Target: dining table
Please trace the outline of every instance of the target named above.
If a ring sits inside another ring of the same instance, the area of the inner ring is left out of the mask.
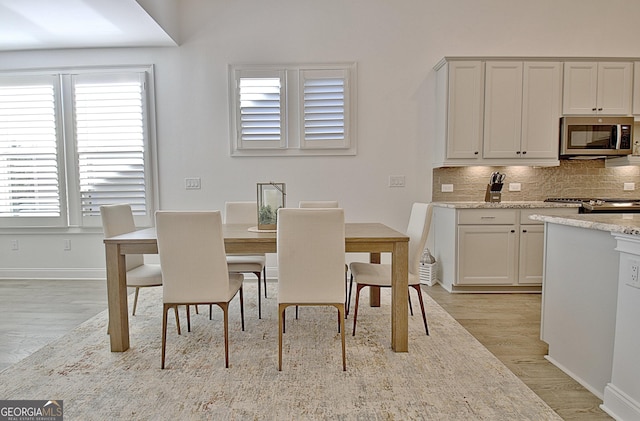
[[[369,253],[370,263],[381,263],[381,253],[390,253],[392,270],[391,305],[391,349],[396,352],[408,352],[408,254],[409,236],[381,223],[345,223],[345,252],[358,253]],[[127,289],[126,282],[126,254],[158,254],[156,230],[152,227],[138,230],[104,239],[105,248],[110,344],[111,352],[123,352],[130,348]],[[277,239],[275,231],[261,232],[247,224],[223,224],[225,252],[238,254],[267,253],[277,253]],[[370,305],[380,306],[379,288],[373,288],[370,297]]]

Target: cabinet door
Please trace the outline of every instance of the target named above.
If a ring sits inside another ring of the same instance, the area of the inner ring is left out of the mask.
[[[525,62],[523,74],[523,101],[522,116],[521,157],[526,158],[558,158],[559,143],[559,120],[561,116],[562,90],[562,62]]]
[[[483,158],[518,158],[521,152],[520,147],[522,111],[522,78],[523,62],[503,62],[486,62],[485,92],[484,140]]]
[[[530,285],[534,284],[538,285],[542,284],[543,261],[544,241],[544,225],[521,225],[520,230],[519,273],[518,283],[523,284]]]
[[[517,234],[513,225],[458,225],[458,268],[457,285],[510,285],[516,283],[516,244]]]
[[[563,107],[563,114],[576,114],[581,115],[596,114],[597,81],[598,73],[598,67],[596,62],[565,62],[564,68]]]
[[[467,61],[457,62],[449,62],[449,85],[447,127],[447,158],[451,159],[460,158],[470,158],[479,159],[482,142],[483,110],[484,87],[483,82],[483,65],[481,61]]]
[[[633,114],[636,115],[640,114],[640,62],[635,62],[633,67],[634,67],[633,91]]]
[[[632,75],[632,63],[620,62],[603,62],[598,64],[597,114],[612,115],[627,115],[631,113]]]

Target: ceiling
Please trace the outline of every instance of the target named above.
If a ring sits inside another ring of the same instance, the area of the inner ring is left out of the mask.
[[[136,0],[0,0],[0,51],[44,49],[123,47],[176,46],[176,43]]]

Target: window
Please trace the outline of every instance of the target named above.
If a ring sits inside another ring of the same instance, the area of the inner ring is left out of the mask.
[[[50,74],[0,75],[0,227],[38,226],[51,227],[80,226],[89,227],[101,225],[99,207],[104,204],[131,203],[137,225],[151,225],[153,209],[150,171],[149,88],[151,68],[144,69],[88,70]]]
[[[355,101],[356,97],[356,64],[343,65],[283,66],[230,66],[231,128],[231,156],[289,156],[312,155],[356,155]]]

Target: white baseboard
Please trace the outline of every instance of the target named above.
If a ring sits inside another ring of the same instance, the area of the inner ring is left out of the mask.
[[[84,268],[80,269],[74,268],[58,268],[14,269],[0,269],[0,279],[84,279],[93,279],[106,280],[106,273],[104,268]]]
[[[604,401],[600,408],[616,420],[623,421],[640,420],[640,403],[636,401],[611,383],[608,383],[605,388]]]

